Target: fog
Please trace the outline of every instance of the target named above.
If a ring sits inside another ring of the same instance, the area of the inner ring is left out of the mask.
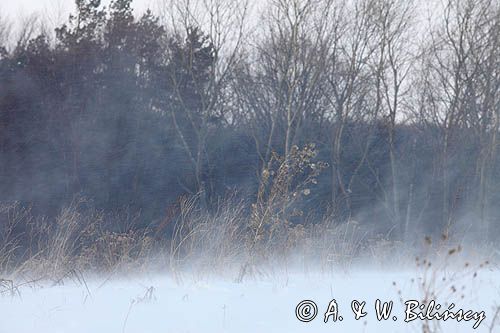
[[[117,0],[34,1],[0,2],[0,278],[0,332],[304,332],[309,331],[408,332],[496,332],[500,326],[499,294],[500,232],[500,2],[491,0],[422,2],[401,0],[285,0],[262,2],[223,0],[204,1],[180,0],[155,2],[151,12],[147,1]],[[393,301],[395,319],[376,320],[374,309],[376,301]],[[421,305],[433,314],[404,323],[405,307]],[[340,307],[331,317],[345,319],[323,324],[327,305]],[[299,303],[306,299],[319,305],[315,321],[306,324],[295,317],[316,314],[314,303]],[[361,303],[369,314],[354,321],[353,314],[363,315]],[[444,321],[440,309],[455,318]]]
[[[443,271],[436,276],[435,288],[444,287],[434,299],[445,311],[452,302],[456,304],[455,312],[461,309],[465,311],[484,312],[486,317],[479,324],[477,330],[472,328],[477,320],[461,321],[450,319],[446,321],[425,321],[418,319],[405,322],[406,300],[421,300],[424,295],[419,285],[423,282],[420,272],[383,270],[385,271],[355,270],[348,273],[322,274],[311,272],[307,274],[288,273],[250,279],[242,283],[236,283],[228,278],[210,278],[185,274],[181,279],[166,275],[148,274],[142,277],[107,280],[103,278],[87,281],[87,286],[70,280],[59,286],[44,286],[36,284],[19,288],[13,296],[3,295],[0,301],[1,320],[0,331],[21,333],[88,332],[102,333],[121,332],[139,333],[150,332],[278,332],[329,332],[333,331],[352,332],[422,332],[425,323],[435,332],[496,332],[492,325],[500,296],[499,274],[497,270],[480,272],[475,280]],[[317,317],[309,323],[299,321],[296,316],[296,307],[304,300],[314,301],[318,309]],[[378,298],[383,302],[393,301],[393,309],[388,320],[378,320],[376,316],[375,303]],[[364,310],[367,316],[356,320],[350,303],[355,300],[366,303]],[[332,300],[336,300],[338,312],[335,323],[331,316],[326,324],[324,317]],[[440,280],[444,277],[451,279],[446,284]],[[451,291],[451,287],[459,289],[456,294]]]
[[[46,14],[52,15],[53,14],[61,15],[66,17],[74,8],[74,2],[66,0],[19,0],[15,1],[3,0],[0,3],[0,9],[4,14],[14,18],[19,15],[23,16],[28,14],[37,13],[41,15]],[[149,7],[153,7],[155,0],[136,0],[133,4],[135,10],[141,11]],[[109,5],[110,0],[102,0],[102,5]]]

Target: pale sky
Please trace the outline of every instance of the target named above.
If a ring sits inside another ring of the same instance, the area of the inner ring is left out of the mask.
[[[67,22],[70,13],[75,13],[75,0],[0,0],[0,22],[4,19],[7,23],[11,23],[12,28],[8,37],[10,41],[16,40],[17,32],[17,28],[21,27],[26,20],[31,20],[32,16],[40,17],[43,24],[43,28],[47,31],[53,31],[54,28],[58,27]],[[170,1],[166,0],[133,0],[132,3],[135,15],[138,17],[147,9],[151,9],[156,13],[168,11]],[[207,12],[201,9],[196,15],[200,14],[200,19],[201,25],[206,18]],[[256,3],[265,3],[266,0],[250,0],[250,7],[254,9]],[[101,0],[101,6],[107,6],[112,1],[110,0]],[[233,13],[222,13],[223,18],[227,15],[233,15]],[[237,29],[234,34],[238,34]],[[171,3],[175,4],[175,0]],[[238,0],[231,0],[237,2]]]
[[[18,32],[18,28],[22,25],[25,20],[33,16],[41,18],[41,21],[49,31],[61,25],[67,21],[70,13],[75,12],[74,4],[75,0],[0,0],[0,21],[5,20],[12,25],[9,36],[10,41],[15,40]],[[154,9],[158,8],[158,4],[163,0],[133,0],[134,11],[138,16],[148,8]],[[101,0],[102,5],[108,5],[111,0]]]
[[[52,16],[62,16],[67,17],[74,4],[74,0],[0,0],[0,12],[4,15],[6,15],[11,18],[15,18],[21,15],[28,15],[35,12],[38,13],[48,13]],[[155,0],[133,0],[134,7],[141,11],[150,6],[154,6]],[[102,0],[102,4],[108,4],[110,0]]]

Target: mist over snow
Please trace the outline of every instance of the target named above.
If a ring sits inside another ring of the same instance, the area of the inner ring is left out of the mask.
[[[0,333],[68,333],[373,332],[500,332],[500,1],[490,0],[115,0],[0,0]]]
[[[323,274],[316,273],[302,274],[290,273],[247,280],[243,283],[236,283],[230,279],[206,278],[186,274],[180,282],[167,275],[146,276],[127,279],[116,279],[106,280],[102,278],[87,281],[88,288],[74,281],[67,281],[64,285],[21,287],[16,295],[11,296],[3,295],[0,300],[0,332],[33,333],[85,333],[90,332],[101,333],[206,332],[294,332],[421,332],[423,321],[417,320],[405,324],[405,307],[401,300],[421,300],[422,294],[415,280],[421,281],[415,271],[393,271],[355,270],[349,273]],[[439,324],[441,332],[495,332],[490,327],[500,295],[500,275],[497,269],[480,273],[475,280],[455,280],[454,285],[460,290],[458,295],[449,295],[448,290],[443,290],[435,300],[446,308],[452,301],[463,310],[485,311],[487,317],[476,330],[471,329],[475,321],[461,322],[450,320],[430,323]],[[300,322],[295,316],[295,308],[302,300],[312,300],[318,305],[318,314],[316,319],[308,323]],[[374,304],[378,298],[383,302],[394,300],[394,307],[389,320],[377,321]],[[327,324],[322,321],[332,299],[337,301],[339,314],[345,320],[333,322],[331,316]],[[366,301],[367,316],[356,321],[350,305],[353,300]],[[437,278],[450,277],[450,273],[442,272]],[[391,318],[395,315],[399,318],[396,322]]]

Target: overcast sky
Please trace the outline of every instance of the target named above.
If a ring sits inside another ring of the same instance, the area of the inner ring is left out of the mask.
[[[10,36],[10,41],[15,40],[19,29],[25,19],[34,15],[41,18],[45,28],[52,30],[67,21],[70,13],[75,12],[74,0],[0,0],[0,20],[5,19],[12,24],[12,28]],[[154,9],[158,8],[158,4],[163,0],[133,0],[133,6],[136,14],[140,14],[148,8]],[[111,0],[101,0],[103,5],[108,5]]]
[[[14,18],[20,15],[28,15],[35,12],[40,13],[48,13],[52,16],[56,16],[61,15],[66,16],[70,12],[74,5],[74,0],[0,0],[0,10],[3,14],[7,14],[10,18]],[[142,11],[147,7],[156,2],[155,0],[133,0],[134,7]],[[110,0],[102,0],[102,4],[108,4]]]

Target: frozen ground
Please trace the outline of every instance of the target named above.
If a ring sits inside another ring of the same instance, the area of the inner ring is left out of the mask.
[[[192,332],[197,333],[226,332],[421,332],[422,321],[404,322],[404,307],[401,300],[422,299],[422,292],[418,285],[415,272],[361,271],[334,275],[304,274],[287,274],[252,279],[242,283],[236,283],[228,279],[201,279],[186,275],[181,282],[161,275],[122,280],[95,279],[88,282],[88,289],[73,280],[62,286],[26,287],[20,289],[20,296],[1,296],[0,301],[0,333],[7,333],[104,333]],[[436,301],[447,307],[446,302],[456,302],[458,308],[476,311],[485,311],[486,317],[477,330],[471,329],[475,321],[463,322],[452,321],[441,322],[442,332],[500,332],[500,326],[490,331],[490,324],[495,312],[494,307],[500,303],[500,273],[494,269],[486,269],[476,277],[466,276],[449,283],[434,281],[436,289],[442,289]],[[306,299],[315,301],[319,309],[317,318],[309,323],[300,322],[295,315],[295,309],[299,302]],[[395,301],[390,320],[378,322],[374,310],[375,300],[379,298],[383,301]],[[324,323],[322,319],[331,299],[336,299],[342,321]],[[354,320],[351,304],[352,300],[366,301],[366,317],[358,321]],[[448,288],[456,288],[458,292],[448,292]],[[391,320],[394,315],[398,317],[397,321]]]

